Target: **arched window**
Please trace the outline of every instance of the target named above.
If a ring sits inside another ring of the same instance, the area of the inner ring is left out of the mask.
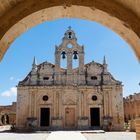
[[[78,51],[76,50],[73,51],[72,62],[72,67],[73,69],[79,67],[79,60]]]
[[[67,37],[70,41],[72,38],[72,32],[69,32]]]
[[[61,53],[60,65],[62,69],[63,68],[66,69],[67,67],[67,55],[64,49]]]

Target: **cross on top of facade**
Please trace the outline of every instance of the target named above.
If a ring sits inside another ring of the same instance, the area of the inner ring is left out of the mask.
[[[70,31],[72,27],[70,26],[68,28]]]

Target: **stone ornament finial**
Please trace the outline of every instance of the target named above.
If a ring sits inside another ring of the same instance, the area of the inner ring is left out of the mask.
[[[106,57],[104,55],[103,64],[106,65],[107,65]]]
[[[34,56],[32,67],[32,71],[35,72],[37,71],[37,62],[35,57]]]
[[[103,69],[104,73],[107,73],[108,72],[107,68],[107,64],[106,57],[104,55],[103,63],[104,71]]]
[[[35,57],[34,55],[33,64],[33,65],[37,65],[37,62]]]
[[[72,27],[70,26],[68,28],[70,31]]]

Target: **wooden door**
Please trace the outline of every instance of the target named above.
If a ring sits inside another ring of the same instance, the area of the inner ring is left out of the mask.
[[[74,128],[75,126],[75,108],[66,108],[65,111],[65,127],[68,128]]]

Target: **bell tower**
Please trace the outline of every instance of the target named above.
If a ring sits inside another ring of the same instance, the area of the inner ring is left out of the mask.
[[[67,70],[67,74],[72,74],[73,68],[73,60],[77,60],[79,61],[78,64],[79,73],[83,73],[84,69],[84,46],[80,46],[77,42],[77,39],[74,32],[71,28],[70,26],[69,26],[67,31],[65,33],[63,38],[62,39],[62,43],[58,46],[56,46],[55,53],[55,60],[56,72],[58,72],[59,74],[61,67],[61,58],[63,59],[67,59],[66,70]]]
[[[80,46],[77,42],[77,40],[76,36],[74,32],[71,28],[72,27],[68,27],[68,30],[64,33],[64,37],[62,39],[62,43],[58,46],[56,46],[55,51],[55,83],[58,84],[71,85],[80,84],[84,84],[85,82],[84,64],[84,46]],[[63,60],[65,61],[66,65],[64,68],[62,65],[61,66]],[[76,63],[78,65],[75,65],[75,61]]]

